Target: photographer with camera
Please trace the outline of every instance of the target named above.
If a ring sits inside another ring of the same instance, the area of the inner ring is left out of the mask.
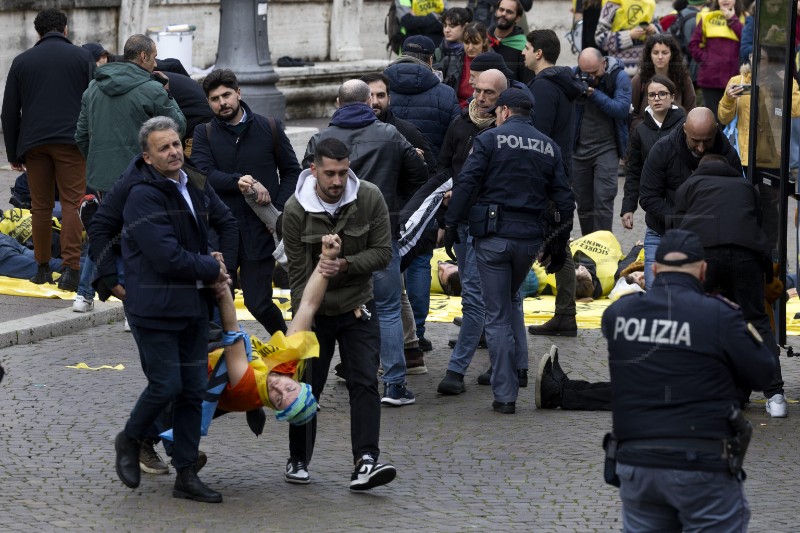
[[[599,50],[590,47],[580,53],[574,75],[584,83],[583,96],[577,101],[573,159],[573,188],[576,197],[578,214],[582,235],[601,230],[612,231],[614,202],[618,187],[617,180],[619,160],[624,157],[628,142],[627,120],[631,104],[631,82],[623,67],[622,62],[615,58],[603,56]]]

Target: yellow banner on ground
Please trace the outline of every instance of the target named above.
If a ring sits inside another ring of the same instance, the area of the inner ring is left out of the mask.
[[[0,294],[6,295],[70,300],[74,299],[74,293],[59,290],[54,284],[37,285],[28,281],[0,276]],[[431,294],[428,322],[451,322],[455,316],[461,316],[461,297],[452,297],[442,294]],[[524,299],[523,308],[526,325],[543,323],[553,317],[555,303],[555,296],[539,296]],[[606,298],[586,303],[577,302],[577,324],[580,329],[599,329],[603,312],[612,302]],[[794,318],[800,311],[800,299],[794,298],[787,302],[786,311],[787,335],[800,335],[800,318]],[[276,288],[273,292],[273,300],[282,312],[285,320],[291,320],[290,290]],[[251,321],[255,320],[251,313],[245,308],[241,291],[237,290],[234,295],[238,321]]]

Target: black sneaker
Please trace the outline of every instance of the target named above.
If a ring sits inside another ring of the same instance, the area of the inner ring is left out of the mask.
[[[285,473],[285,481],[289,483],[298,484],[310,484],[310,476],[305,462],[301,460],[290,457],[287,463]]]
[[[483,385],[491,385],[492,366],[490,366],[486,371],[478,376],[477,380],[478,384]]]
[[[419,337],[418,338],[418,345],[420,349],[424,352],[429,352],[433,350],[432,344],[428,339],[423,336]]]
[[[554,378],[553,371],[553,367],[550,352],[541,357],[538,369],[535,384],[535,404],[538,409],[554,409],[561,406],[562,396],[562,392],[561,381]]]
[[[36,273],[33,277],[29,279],[30,282],[41,285],[41,284],[50,283],[50,284],[54,283],[51,270],[50,272],[49,262],[44,264],[38,264]]]
[[[558,358],[558,348],[554,345],[552,345],[550,351],[551,360],[552,364],[552,374],[554,378],[557,382],[562,383],[568,379],[567,374],[563,370],[559,363]]]
[[[383,464],[377,463],[376,459],[369,454],[365,454],[358,462],[351,476],[350,490],[355,491],[369,490],[375,487],[390,483],[396,476],[396,470],[394,466],[390,464]]]

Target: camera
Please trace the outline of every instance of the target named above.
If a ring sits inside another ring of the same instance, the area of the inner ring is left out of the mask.
[[[580,86],[581,93],[575,101],[581,102],[585,101],[589,95],[589,88],[592,84],[594,80],[593,76],[582,72],[579,72],[576,76],[576,84]]]

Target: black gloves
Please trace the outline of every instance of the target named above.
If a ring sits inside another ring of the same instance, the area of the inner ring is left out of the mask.
[[[456,258],[452,250],[453,244],[461,244],[461,242],[457,232],[457,228],[454,226],[445,226],[444,247],[447,254],[451,259],[456,260]]]
[[[550,274],[556,273],[562,269],[566,260],[568,251],[566,242],[562,240],[552,240],[545,243],[541,258],[538,261],[544,266],[547,273]]]

